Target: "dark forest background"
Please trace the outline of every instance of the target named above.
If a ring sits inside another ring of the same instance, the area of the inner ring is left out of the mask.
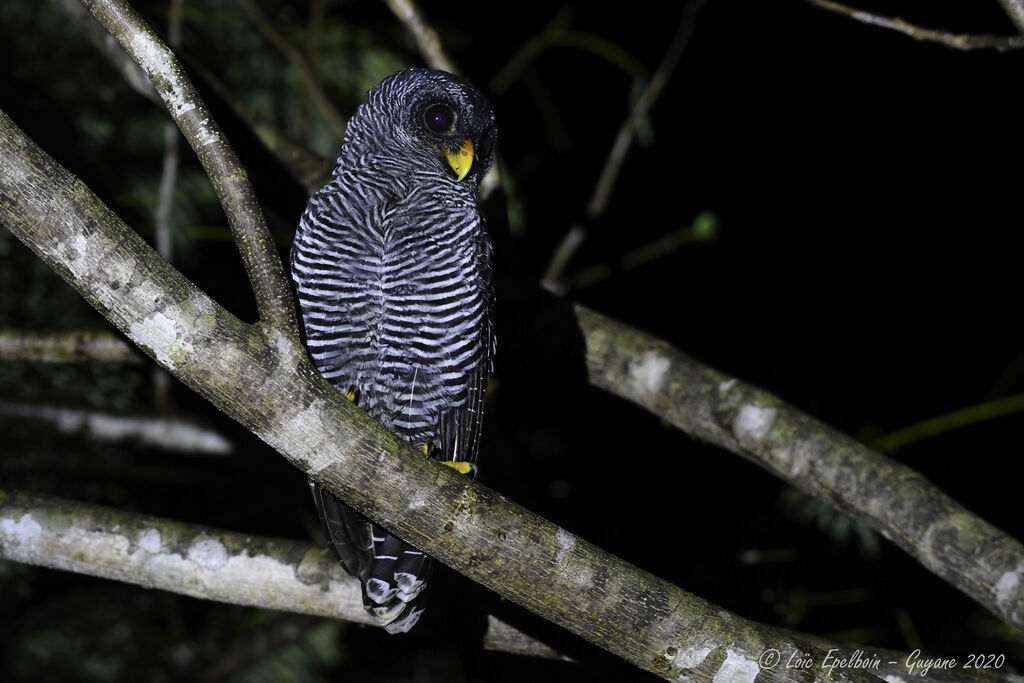
[[[1022,130],[1019,90],[1024,53],[959,52],[819,10],[802,1],[710,0],[699,14],[683,59],[640,129],[604,215],[588,220],[586,206],[619,127],[680,25],[678,3],[425,3],[423,8],[467,77],[490,96],[498,114],[507,193],[488,203],[499,260],[499,361],[489,404],[481,471],[483,482],[615,554],[744,617],[865,645],[964,657],[971,653],[1006,654],[1009,670],[1024,668],[1021,637],[882,538],[730,453],[701,444],[639,409],[587,387],[579,375],[578,343],[555,298],[536,287],[566,230],[581,222],[588,236],[569,265],[567,297],[662,337],[704,362],[768,389],[833,427],[868,441],[928,418],[1024,392]],[[0,681],[375,681],[622,680],[645,676],[452,576],[433,597],[431,617],[408,638],[319,619],[210,603],[64,573],[0,562]],[[168,411],[197,418],[232,439],[233,455],[214,457],[64,436],[45,422],[0,415],[0,484],[244,532],[304,539],[320,538],[303,475],[180,385],[172,385]],[[0,5],[0,105],[22,129],[142,233],[151,236],[163,153],[163,111],[131,90],[54,3],[7,0]],[[339,146],[293,69],[234,1],[185,1],[181,52],[243,159],[285,254],[306,195],[223,104],[230,97],[302,144],[331,159]],[[260,4],[278,31],[311,58],[319,82],[341,114],[349,114],[381,77],[423,62],[403,27],[381,2],[296,0]],[[891,453],[973,511],[1018,539],[1024,537],[1020,505],[1024,418],[1017,413],[922,439]],[[244,320],[255,317],[248,282],[211,188],[185,146],[172,218],[176,266]],[[1,364],[0,402],[138,414],[157,413],[149,367]],[[32,330],[108,329],[107,323],[5,231],[0,230],[0,327]],[[456,607],[496,611],[582,660],[572,666],[481,652],[473,631],[457,633]],[[997,2],[858,2],[859,6],[958,33],[1014,33]],[[624,253],[676,236],[675,245],[639,266],[621,263]],[[167,27],[167,0],[134,2],[154,26]],[[543,46],[521,70],[512,59],[532,39]],[[309,48],[310,16],[319,5],[318,44]]]

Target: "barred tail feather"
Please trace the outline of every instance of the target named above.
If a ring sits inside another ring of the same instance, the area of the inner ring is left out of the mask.
[[[309,479],[310,488],[327,542],[337,555],[346,571],[361,581],[364,607],[376,621],[390,633],[408,632],[423,614],[426,600],[422,594],[432,569],[432,559],[372,522]]]

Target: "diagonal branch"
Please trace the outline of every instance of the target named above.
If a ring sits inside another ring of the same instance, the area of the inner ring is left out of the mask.
[[[1017,28],[1020,33],[1024,35],[1024,0],[998,0],[1011,20]]]
[[[993,49],[1001,52],[1024,48],[1024,35],[1008,36],[957,34],[939,30],[923,28],[907,22],[898,17],[890,17],[859,10],[844,4],[830,0],[805,0],[813,6],[846,16],[859,22],[901,32],[917,41],[938,43],[948,47],[965,51],[983,49]],[[1000,0],[1016,25],[1024,32],[1024,2],[1020,0]]]
[[[277,30],[273,24],[262,12],[253,0],[236,0],[263,36],[280,52],[285,56],[298,75],[317,109],[335,137],[340,140],[344,137],[346,126],[345,120],[336,109],[320,85],[311,65],[302,51],[293,45]]]
[[[698,363],[664,341],[577,305],[576,314],[587,344],[587,366],[591,383],[645,408],[689,434],[747,458],[795,486],[868,524],[924,565],[1016,629],[1024,625],[1024,545],[973,514],[913,470],[828,427],[767,392]]]
[[[586,208],[586,217],[591,220],[598,218],[604,214],[622,166],[634,140],[639,123],[646,118],[667,84],[693,34],[696,17],[707,0],[690,0],[685,6],[678,28],[655,71],[647,82],[629,115],[621,125]],[[542,280],[542,285],[550,291],[558,292],[564,288],[562,281],[564,272],[575,252],[585,239],[585,230],[580,224],[571,228],[555,251]]]
[[[461,73],[459,68],[445,50],[436,31],[427,21],[423,13],[413,0],[384,0],[394,15],[401,21],[413,38],[424,60],[430,68],[449,72],[455,74]]]
[[[638,98],[630,114],[622,124],[587,207],[586,211],[588,218],[595,218],[604,214],[622,165],[635,137],[638,125],[646,118],[663,91],[680,60],[693,34],[696,17],[707,0],[690,0],[686,5],[677,30],[657,67]]]
[[[81,0],[50,0],[50,4],[74,24],[79,34],[83,35],[104,58],[119,72],[127,84],[136,92],[157,105],[163,104],[148,77],[117,42],[89,13],[83,6]]]
[[[243,167],[225,139],[172,52],[125,0],[82,0],[86,7],[142,68],[195,152],[214,186],[234,235],[253,288],[261,321],[298,339],[298,331],[291,291],[270,232]]]
[[[825,653],[792,635],[733,615],[606,552],[485,487],[429,459],[385,430],[322,379],[297,341],[274,327],[243,324],[184,278],[123,223],[80,182],[50,158],[0,112],[0,221],[162,367],[266,442],[318,484],[410,543],[484,586],[642,668],[666,678],[708,679],[739,667],[753,675],[761,671],[760,654],[775,647],[785,659],[803,654],[822,662]],[[810,681],[819,673],[811,670],[774,672],[764,669],[762,679]],[[873,680],[861,672],[835,671],[831,680]]]

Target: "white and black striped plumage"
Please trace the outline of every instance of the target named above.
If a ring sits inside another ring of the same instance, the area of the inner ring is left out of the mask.
[[[476,461],[485,393],[494,347],[492,320],[491,245],[477,206],[479,184],[491,165],[496,134],[491,106],[474,86],[446,72],[412,69],[392,75],[371,91],[348,124],[337,167],[330,182],[311,198],[301,219],[293,247],[291,262],[310,354],[321,374],[384,426],[415,446],[432,448],[431,455],[441,461]],[[310,483],[327,538],[349,572],[361,580],[366,609],[391,632],[407,631],[417,621],[432,560]]]

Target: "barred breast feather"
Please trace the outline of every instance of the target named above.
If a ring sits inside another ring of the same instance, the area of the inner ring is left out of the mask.
[[[489,370],[491,343],[490,245],[475,206],[459,206],[419,186],[412,188],[399,182],[385,188],[357,182],[352,173],[342,173],[312,198],[303,217],[292,255],[292,270],[301,303],[309,351],[320,372],[338,389],[355,394],[358,405],[376,420],[411,443],[434,445],[438,456],[446,460],[475,460],[479,437],[479,420],[473,417],[481,408],[483,383]]]

